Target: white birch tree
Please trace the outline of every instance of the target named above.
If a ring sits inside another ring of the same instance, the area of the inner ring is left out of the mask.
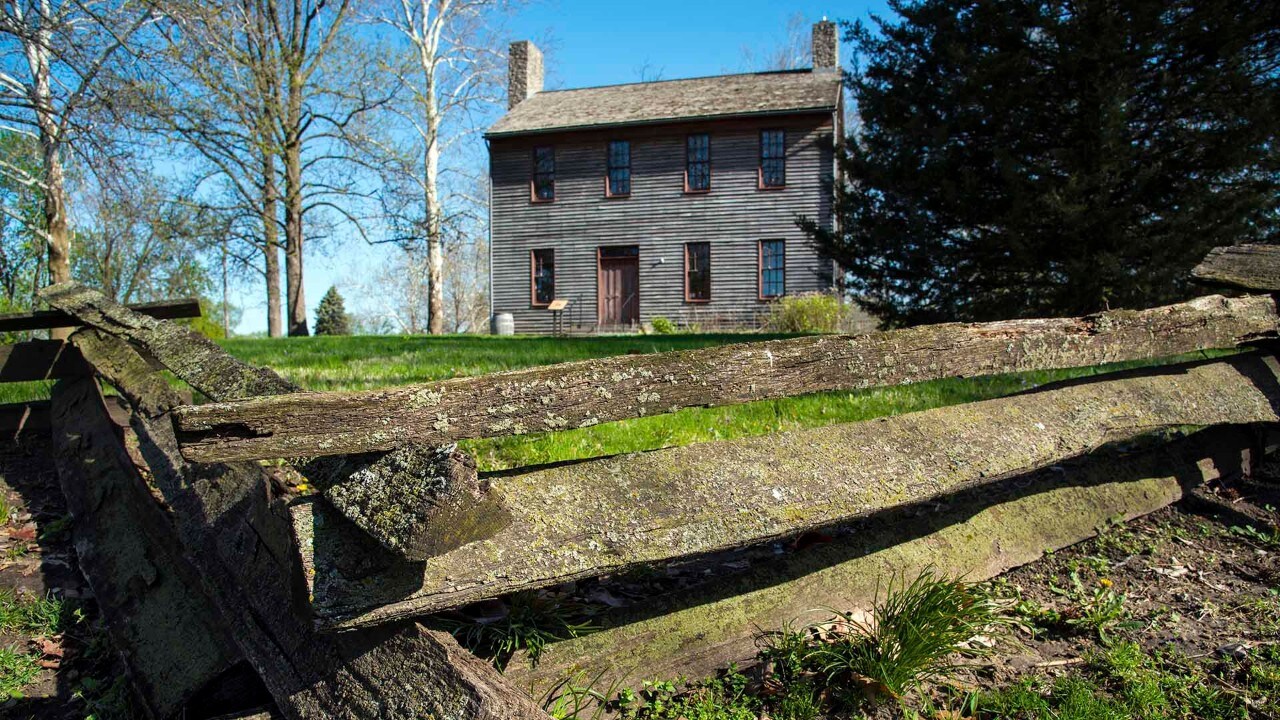
[[[0,171],[10,180],[37,188],[42,197],[42,213],[32,230],[46,245],[48,281],[59,282],[71,279],[71,230],[69,216],[67,165],[71,155],[83,160],[86,168],[101,170],[109,163],[113,129],[110,125],[120,98],[113,96],[115,75],[129,59],[130,46],[138,32],[154,18],[147,3],[103,0],[8,0],[0,4],[0,129],[33,138],[41,147],[41,161],[35,174],[11,158],[0,157]],[[31,225],[31,217],[0,203],[0,212],[12,221]],[[54,331],[54,337],[66,337],[67,328]]]
[[[467,164],[462,145],[475,138],[485,109],[496,106],[503,99],[506,60],[502,21],[512,4],[506,0],[383,0],[374,19],[395,32],[398,53],[386,69],[396,77],[403,89],[399,101],[391,107],[398,119],[399,138],[371,141],[387,180],[384,206],[399,242],[414,257],[426,248],[429,332],[436,335],[445,331],[445,241],[451,235],[462,237],[462,227],[475,222],[485,211],[487,199],[474,197],[476,173],[465,170],[481,163]]]

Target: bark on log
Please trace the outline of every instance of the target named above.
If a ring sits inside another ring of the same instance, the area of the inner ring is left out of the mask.
[[[1237,245],[1214,248],[1192,272],[1193,277],[1204,282],[1257,291],[1280,292],[1280,246],[1268,245]]]
[[[1082,318],[1007,321],[981,324],[946,324],[851,337],[827,336],[749,343],[636,357],[624,356],[374,391],[310,393],[179,408],[174,412],[185,457],[200,462],[367,452],[411,444],[442,445],[461,439],[550,431],[673,411],[684,407],[722,405],[815,392],[901,384],[948,377],[963,377],[1164,357],[1206,348],[1227,347],[1276,334],[1279,321],[1275,301],[1268,297],[1227,298],[1211,296],[1185,303],[1142,311],[1113,311]]]
[[[513,523],[497,535],[415,565],[399,563],[371,572],[375,560],[359,561],[360,546],[315,504],[295,504],[294,523],[305,565],[312,569],[314,604],[318,621],[332,627],[354,627],[441,609],[518,590],[541,587],[654,562],[694,556],[762,542],[852,519],[893,505],[933,498],[1085,453],[1109,441],[1132,438],[1163,427],[1276,421],[1280,394],[1276,360],[1270,356],[1242,355],[1223,361],[1125,374],[1034,393],[856,423],[695,445],[563,465],[492,480],[491,493],[511,512]]]
[[[92,378],[60,382],[53,390],[54,453],[59,477],[73,519],[72,532],[79,563],[106,621],[110,637],[123,658],[141,700],[151,717],[176,717],[197,693],[242,659],[226,629],[221,627],[196,573],[176,549],[174,529],[125,453],[117,427],[112,423],[97,384]]]
[[[1040,558],[1043,553],[1072,545],[1096,534],[1096,529],[1120,518],[1126,520],[1163,508],[1206,480],[1240,474],[1256,435],[1251,428],[1230,427],[1203,431],[1158,448],[1119,455],[1101,453],[921,506],[898,507],[832,534],[832,541],[776,556],[743,573],[713,572],[708,583],[595,618],[606,629],[577,639],[549,644],[535,667],[513,659],[505,673],[523,687],[548,688],[570,675],[595,679],[597,687],[637,687],[641,681],[659,677],[702,677],[755,656],[760,631],[825,619],[826,608],[844,611],[869,608],[889,577],[911,578],[927,567],[942,575],[979,581]]]
[[[48,286],[39,292],[40,298],[86,325],[123,339],[146,352],[200,392],[221,400],[236,399],[296,391],[297,387],[281,378],[272,371],[247,364],[229,355],[210,340],[188,328],[141,314],[115,302],[98,292],[75,282],[65,282]]]
[[[389,549],[415,561],[493,534],[507,523],[505,514],[487,496],[484,485],[475,476],[473,462],[468,475],[461,453],[452,454],[455,466],[433,474],[414,476],[414,472],[437,467],[437,450],[416,444],[385,458],[378,454],[350,460],[321,458],[308,462],[302,470],[355,523]],[[91,325],[77,332],[75,341],[85,355],[94,356],[97,369],[148,414],[154,415],[180,404],[177,396],[162,378],[147,367],[131,364],[132,348],[120,345],[115,335],[129,342],[214,400],[231,400],[249,395],[293,392],[298,388],[269,369],[250,366],[234,358],[213,343],[178,326],[137,315],[95,291],[70,283],[45,289],[46,299]],[[443,478],[453,478],[454,482],[438,482]]]
[[[496,670],[462,650],[450,635],[429,630],[413,622],[391,624],[372,632],[336,636],[317,634],[308,620],[306,592],[283,508],[271,500],[271,491],[259,466],[247,463],[192,466],[179,453],[168,416],[135,412],[131,423],[146,470],[175,515],[182,552],[198,570],[223,623],[266,684],[284,715],[294,718],[439,718],[443,720],[499,720],[547,717],[526,695],[506,684]],[[146,362],[117,340],[110,366],[124,368],[120,378],[140,377]],[[148,396],[149,388],[129,387],[127,393],[142,400],[140,407],[164,407],[167,399]],[[96,365],[98,359],[84,347],[85,356]]]

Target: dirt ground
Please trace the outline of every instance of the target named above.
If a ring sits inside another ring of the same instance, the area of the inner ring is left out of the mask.
[[[36,606],[43,615],[25,622],[29,627],[6,627],[0,631],[0,647],[38,657],[39,670],[33,681],[21,688],[21,697],[0,698],[0,716],[16,718],[100,718],[132,716],[131,691],[124,679],[124,668],[110,646],[89,589],[78,568],[69,530],[70,524],[45,434],[30,433],[14,441],[0,442],[0,508],[8,512],[0,527],[0,610],[12,615],[14,609]]]

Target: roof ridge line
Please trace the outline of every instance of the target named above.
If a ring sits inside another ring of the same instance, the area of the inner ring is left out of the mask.
[[[667,83],[735,77],[798,74],[811,74],[815,71],[811,67],[780,70],[760,71],[727,73],[679,78],[662,79],[633,82],[614,83],[547,90],[543,90],[534,95],[598,89],[622,87],[636,85],[653,85]]]

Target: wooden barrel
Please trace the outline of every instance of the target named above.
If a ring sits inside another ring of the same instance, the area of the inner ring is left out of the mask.
[[[491,334],[496,335],[514,335],[514,319],[512,313],[495,313],[491,320]]]

